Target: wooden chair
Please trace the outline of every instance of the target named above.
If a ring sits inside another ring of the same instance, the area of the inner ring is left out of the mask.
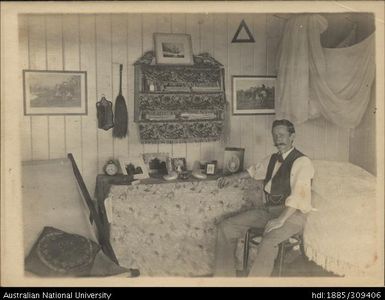
[[[302,232],[294,235],[288,239],[280,243],[279,246],[278,255],[276,259],[276,262],[278,266],[278,276],[280,277],[282,276],[282,272],[284,261],[285,256],[287,252],[293,249],[294,247],[299,246],[301,251],[301,255],[305,256],[303,241],[303,237]],[[255,238],[260,237],[262,233],[262,229],[260,228],[251,227],[247,231],[245,235],[243,257],[243,276],[247,276],[247,271],[249,255],[250,245],[258,245],[260,241],[256,241]]]

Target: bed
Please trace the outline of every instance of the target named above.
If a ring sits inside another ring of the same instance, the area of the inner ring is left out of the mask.
[[[311,212],[308,218],[304,232],[304,242],[306,256],[325,269],[341,276],[350,277],[371,277],[380,271],[380,252],[381,247],[376,219],[376,177],[359,167],[347,162],[325,161],[317,160],[313,162],[315,169],[315,174],[312,187],[313,193],[312,201],[316,210]]]

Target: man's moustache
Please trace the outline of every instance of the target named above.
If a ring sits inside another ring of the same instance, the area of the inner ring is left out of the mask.
[[[284,143],[275,143],[274,146],[287,145]]]

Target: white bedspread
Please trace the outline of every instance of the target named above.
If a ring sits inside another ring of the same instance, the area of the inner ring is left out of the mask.
[[[310,213],[304,233],[306,255],[322,267],[339,275],[350,276],[370,276],[377,270],[379,253],[377,253],[376,224],[376,178],[361,168],[349,163],[326,161],[313,161],[316,172],[313,182],[313,206],[318,210]]]

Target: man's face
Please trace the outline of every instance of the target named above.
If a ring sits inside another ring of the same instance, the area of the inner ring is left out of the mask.
[[[290,134],[287,127],[284,125],[279,125],[275,127],[274,127],[272,131],[272,133],[274,144],[281,153],[283,153],[287,151],[291,148],[292,145],[294,140],[295,134]]]

